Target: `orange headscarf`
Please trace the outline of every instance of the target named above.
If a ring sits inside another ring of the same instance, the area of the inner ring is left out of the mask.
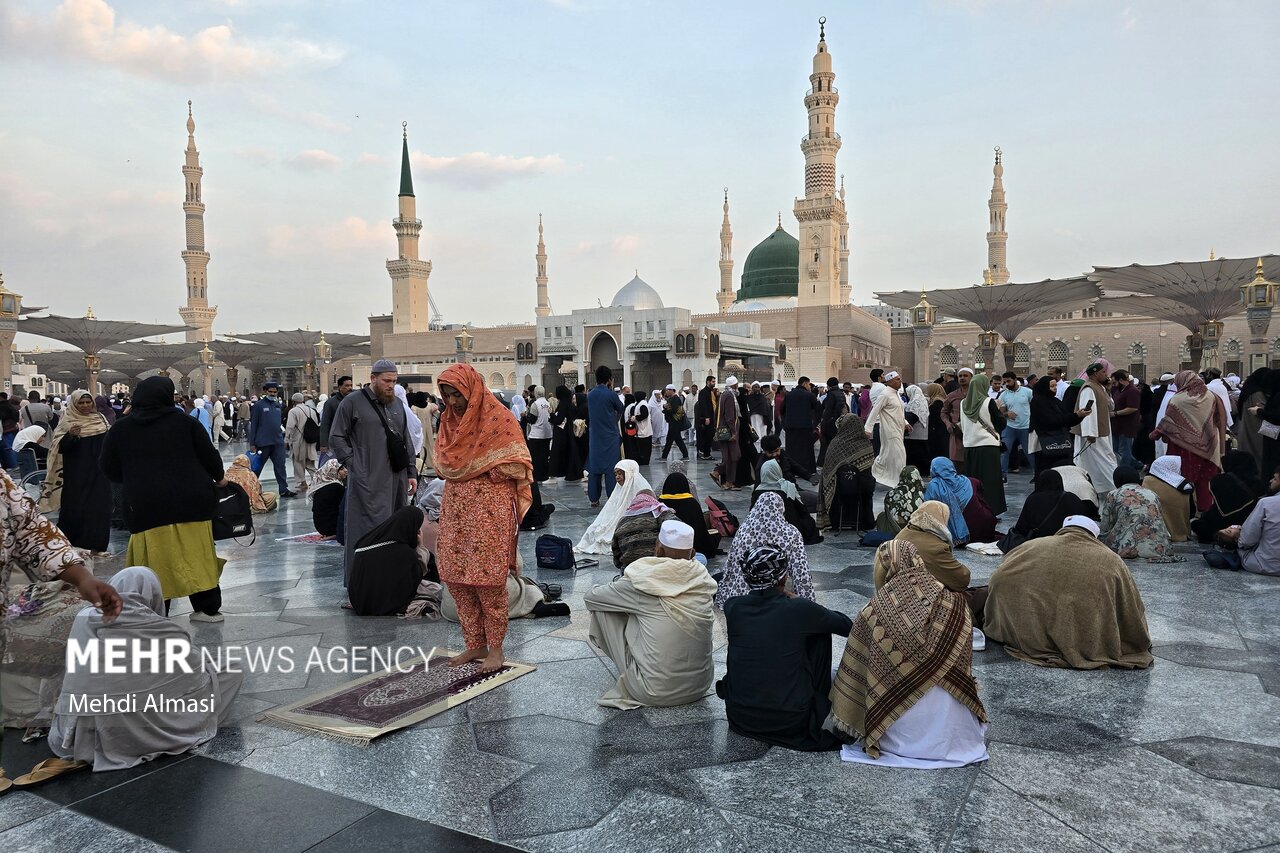
[[[518,516],[522,519],[532,503],[532,461],[521,429],[513,414],[501,404],[486,387],[482,376],[467,363],[450,365],[437,378],[437,385],[448,384],[465,395],[468,405],[465,413],[459,417],[447,403],[443,406],[434,448],[434,463],[437,473],[446,480],[465,481],[492,472],[516,482]]]

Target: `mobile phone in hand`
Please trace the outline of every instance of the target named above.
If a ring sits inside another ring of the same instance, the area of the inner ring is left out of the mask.
[[[1094,400],[1090,399],[1092,400],[1087,401],[1085,406],[1085,410],[1090,411],[1092,410],[1094,404]]]

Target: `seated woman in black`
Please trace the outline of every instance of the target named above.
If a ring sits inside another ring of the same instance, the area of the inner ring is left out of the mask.
[[[1064,489],[1062,477],[1056,468],[1046,468],[1035,479],[1033,493],[1027,497],[1016,524],[997,543],[1002,552],[1006,553],[1021,544],[1032,539],[1054,535],[1062,526],[1063,519],[1071,515],[1082,515],[1087,514],[1083,503],[1075,494]]]
[[[742,572],[750,593],[726,599],[724,606],[728,638],[726,674],[716,685],[716,694],[724,700],[730,728],[736,733],[768,743],[802,751],[836,750],[841,744],[823,725],[832,707],[829,697],[832,684],[832,635],[847,636],[853,627],[851,619],[804,598],[790,596],[784,591],[789,569],[786,554],[771,546],[754,548],[743,560]]]
[[[783,500],[786,521],[796,527],[799,531],[806,546],[820,543],[824,541],[813,517],[801,501],[795,484],[785,479],[778,460],[769,459],[761,466],[758,486],[753,490],[752,501],[752,508],[760,495],[767,492],[776,492]]]
[[[1239,450],[1228,450],[1222,457],[1222,472],[1210,479],[1210,491],[1214,504],[1205,512],[1190,522],[1190,526],[1201,544],[1215,543],[1218,532],[1234,525],[1243,525],[1252,511],[1258,499],[1266,495],[1266,488],[1258,476],[1256,459],[1249,453]]]
[[[413,598],[425,571],[419,556],[418,546],[425,513],[416,506],[409,506],[399,510],[359,540],[356,545],[348,592],[353,611],[360,616],[388,616],[402,613]]]
[[[710,528],[702,508],[693,494],[686,474],[672,471],[667,477],[658,496],[659,500],[675,513],[678,518],[694,530],[694,550],[709,560],[718,553],[721,538],[719,533]]]
[[[345,492],[345,482],[348,471],[335,459],[331,459],[316,472],[313,482],[307,494],[307,500],[312,506],[313,523],[318,533],[330,540],[337,537],[339,523],[339,511]]]

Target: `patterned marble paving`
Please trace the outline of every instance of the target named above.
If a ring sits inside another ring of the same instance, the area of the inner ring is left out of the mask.
[[[1191,545],[1182,564],[1129,564],[1145,600],[1158,661],[1151,670],[1079,672],[1043,669],[1015,661],[993,642],[974,661],[989,716],[990,761],[983,766],[943,771],[908,771],[842,764],[836,754],[803,754],[767,747],[729,732],[721,702],[712,695],[680,708],[617,712],[594,703],[615,677],[614,667],[587,643],[583,594],[616,574],[610,560],[576,574],[542,572],[540,579],[560,583],[573,617],[513,622],[507,646],[511,657],[538,665],[538,672],[362,750],[258,724],[257,714],[348,678],[336,673],[254,675],[247,681],[229,726],[199,751],[207,758],[252,769],[460,831],[535,851],[668,850],[952,850],[956,851],[1251,850],[1280,844],[1280,579],[1210,571]],[[286,501],[280,513],[263,521],[253,546],[225,546],[225,624],[194,626],[198,642],[324,650],[343,645],[458,645],[462,640],[455,624],[360,618],[338,608],[342,593],[339,549],[274,541],[312,528],[304,501]],[[43,850],[39,837],[68,839],[56,849],[148,850],[150,843],[28,794],[0,798],[0,850]],[[854,612],[871,594],[871,554],[849,534],[808,549],[820,602]],[[576,539],[592,518],[580,483],[546,486],[543,498],[560,506],[547,531]],[[745,518],[748,495],[717,492],[703,465],[690,461],[690,472],[702,494],[717,494]],[[977,584],[989,577],[999,559],[961,553]],[[1012,475],[1008,490],[1011,520],[1029,489],[1028,475]],[[724,670],[724,629],[717,621],[716,676]],[[530,567],[535,535],[525,535],[520,545]],[[658,485],[664,473],[655,459],[648,476]],[[96,569],[107,575],[119,565],[107,560]]]

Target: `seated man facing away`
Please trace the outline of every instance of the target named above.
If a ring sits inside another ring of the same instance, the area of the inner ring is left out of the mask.
[[[1075,515],[1067,517],[1056,535],[1031,540],[1008,553],[991,577],[984,615],[984,631],[1014,657],[1040,666],[1077,669],[1118,668],[1145,668],[1154,663],[1142,597],[1124,561],[1097,538],[1100,528],[1091,518]]]
[[[716,692],[724,701],[731,730],[764,742],[803,751],[838,749],[840,741],[822,727],[831,708],[831,635],[847,636],[853,626],[849,617],[784,591],[789,565],[784,553],[768,545],[753,549],[743,561],[742,572],[750,592],[730,598],[724,603],[728,637],[727,673],[716,685]]]
[[[858,743],[843,747],[843,760],[897,767],[928,768],[958,767],[988,759],[984,737],[986,716],[973,675],[969,609],[963,594],[947,589],[929,573],[912,543],[891,541],[880,545],[875,557],[876,575],[886,579],[855,619],[832,690],[832,711],[827,728],[841,737]]]
[[[646,488],[639,491],[625,510],[614,531],[611,543],[614,565],[618,568],[625,568],[640,559],[655,556],[661,524],[677,517],[670,509],[660,501],[646,483]]]
[[[200,653],[187,630],[164,615],[164,601],[159,580],[149,568],[135,567],[122,570],[109,580],[123,604],[119,617],[109,623],[96,608],[85,608],[74,619],[69,638],[85,649],[94,641],[123,640],[148,645],[153,641],[163,649],[169,641],[182,640],[190,644],[189,673],[168,673],[160,661],[154,668],[144,665],[139,672],[115,674],[83,667],[66,674],[48,740],[49,748],[63,761],[86,762],[96,772],[129,768],[160,756],[181,754],[212,739],[227,718],[244,676],[238,672],[220,672],[199,660]],[[111,704],[98,707],[84,701],[105,697]]]
[[[768,435],[761,438],[760,442],[762,453],[758,460],[756,475],[757,484],[761,481],[760,470],[769,460],[776,460],[781,470],[783,478],[797,487],[798,498],[808,512],[813,513],[817,511],[817,495],[816,491],[800,488],[794,463],[790,457],[783,453],[781,439],[776,435]]]
[[[643,557],[626,566],[621,577],[607,585],[596,586],[585,597],[585,605],[591,614],[589,639],[614,661],[620,674],[616,685],[597,700],[600,706],[629,709],[645,706],[675,706],[695,701],[708,693],[713,680],[712,641],[712,601],[717,585],[694,555],[695,530],[679,520],[668,520],[662,523],[654,556]]]

